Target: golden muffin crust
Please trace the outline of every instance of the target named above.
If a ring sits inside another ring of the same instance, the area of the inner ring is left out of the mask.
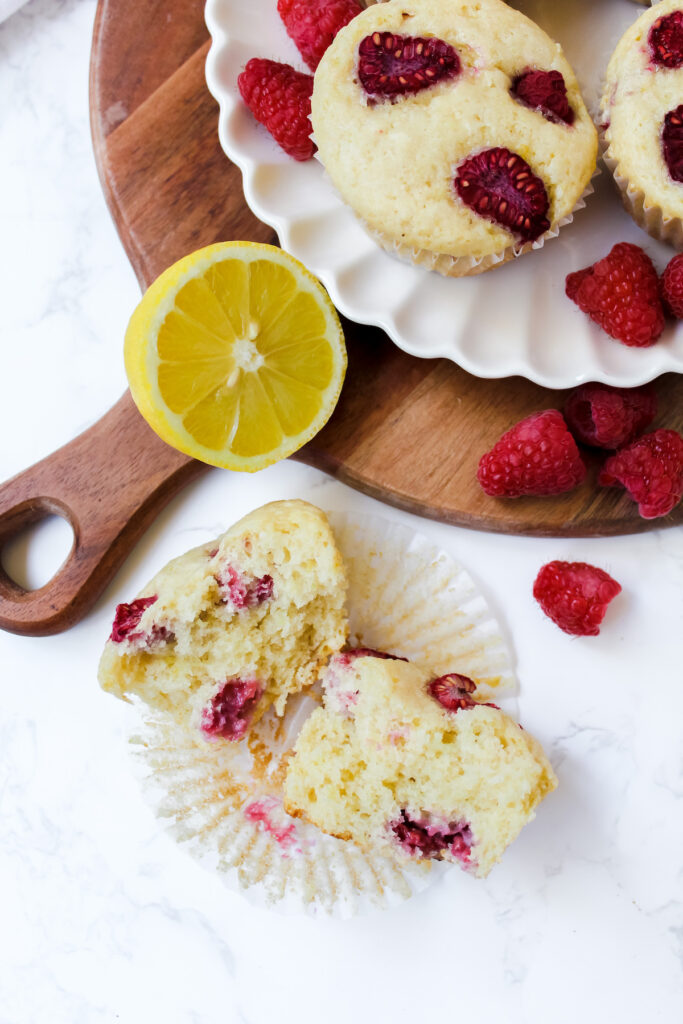
[[[682,0],[662,0],[653,7],[642,13],[621,38],[608,64],[601,106],[609,157],[616,164],[615,175],[643,194],[645,206],[658,208],[665,219],[683,218],[683,183],[673,181],[663,157],[661,137],[665,115],[683,103],[683,67],[675,69],[659,66],[653,62],[648,39],[652,27],[657,20],[683,8]]]
[[[312,122],[320,157],[339,193],[375,234],[408,248],[453,256],[479,258],[502,252],[517,241],[511,232],[474,212],[458,197],[453,185],[455,169],[469,156],[494,147],[504,147],[521,156],[545,185],[549,201],[548,218],[552,227],[571,213],[584,191],[596,166],[597,135],[582,99],[576,78],[559,45],[551,40],[540,27],[499,0],[394,0],[369,7],[340,31],[316,70],[312,104]],[[438,37],[454,47],[460,60],[459,74],[414,94],[371,103],[358,78],[358,46],[371,33],[387,31],[415,38]],[[514,99],[509,90],[516,76],[531,68],[562,73],[574,116],[574,124],[555,123]]]

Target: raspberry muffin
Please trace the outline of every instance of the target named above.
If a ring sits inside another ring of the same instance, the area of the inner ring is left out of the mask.
[[[288,813],[308,819],[325,832],[384,853],[420,859],[451,860],[483,878],[533,815],[535,807],[556,785],[556,777],[538,742],[494,705],[479,703],[474,698],[475,684],[465,676],[450,674],[435,679],[406,661],[363,649],[335,655],[324,676],[325,704],[308,718],[298,738],[285,780],[285,807]]]
[[[539,245],[570,219],[594,172],[598,140],[573,72],[559,47],[536,24],[499,0],[412,0],[392,0],[369,7],[338,33],[316,70],[312,102],[312,120],[319,157],[341,195],[386,250],[450,276],[478,273]]]
[[[162,569],[132,603],[119,605],[99,667],[99,681],[104,689],[123,699],[133,696],[203,731],[207,737],[238,741],[271,704],[282,715],[287,696],[315,682],[328,657],[343,646],[347,633],[345,569],[328,521],[320,510],[302,501],[280,501],[265,506],[244,517],[215,542],[191,550]]]
[[[643,13],[621,38],[609,62],[601,108],[606,147],[605,160],[620,190],[625,207],[638,224],[657,238],[683,250],[683,0],[663,0]]]

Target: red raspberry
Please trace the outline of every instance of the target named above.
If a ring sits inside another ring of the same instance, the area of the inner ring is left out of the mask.
[[[451,45],[436,37],[425,38],[401,36],[390,32],[376,32],[363,39],[359,45],[358,75],[364,90],[372,97],[386,97],[392,99],[399,95],[414,94],[432,86],[441,81],[455,77],[460,72],[460,59]]]
[[[246,732],[258,703],[263,693],[263,687],[258,680],[251,678],[242,680],[238,678],[227,681],[217,692],[202,712],[201,729],[209,737],[215,736],[234,741],[242,739]]]
[[[135,631],[145,610],[157,601],[157,595],[144,598],[139,598],[130,603],[121,603],[116,608],[114,620],[109,640],[119,643],[127,639],[136,639],[142,636],[142,632]]]
[[[278,0],[277,8],[289,36],[293,40],[307,65],[315,71],[323,55],[341,28],[361,12],[362,8],[355,0]]]
[[[664,119],[661,138],[662,154],[672,179],[679,183],[683,183],[683,103],[667,113]]]
[[[627,448],[621,450],[607,460],[598,479],[599,484],[609,486],[621,483],[638,504],[640,514],[645,520],[667,515],[677,505],[683,495],[683,437],[674,430],[659,429],[638,439]]]
[[[449,853],[465,866],[470,866],[472,849],[474,841],[471,829],[468,823],[463,821],[449,823],[444,826],[414,820],[402,809],[400,818],[388,823],[398,842],[407,854],[418,858],[443,859],[444,851]]]
[[[677,10],[656,20],[651,27],[648,38],[652,63],[668,69],[675,69],[683,66],[683,12]]]
[[[259,577],[247,577],[228,564],[215,578],[221,592],[221,596],[224,603],[233,605],[237,609],[256,607],[272,597],[274,582],[272,576],[266,575]]]
[[[153,595],[149,597],[139,598],[128,604],[123,602],[117,606],[111,633],[109,639],[116,644],[124,641],[135,642],[149,649],[171,642],[175,639],[173,632],[165,626],[153,622],[150,632],[137,629],[143,614],[145,610],[157,601],[158,595]]]
[[[312,130],[310,119],[313,76],[297,71],[287,64],[265,59],[251,58],[238,78],[238,87],[242,97],[256,119],[264,125],[283,150],[296,160],[303,161],[311,158],[316,148],[310,138]]]
[[[591,266],[568,275],[566,281],[566,294],[605,331],[613,337],[629,346],[644,347],[653,345],[664,329],[664,317],[659,292],[659,284],[656,271],[650,259],[642,249],[630,243],[617,243],[608,255]]]
[[[661,293],[665,310],[677,319],[683,319],[683,252],[673,257],[667,266],[661,278]]]
[[[470,696],[476,692],[476,683],[469,677],[456,673],[449,673],[431,681],[428,686],[428,691],[432,697],[448,711],[456,713],[460,710],[470,709],[478,706],[499,707],[493,703],[476,701]]]
[[[477,214],[505,228],[525,242],[533,241],[550,228],[548,217],[549,201],[543,181],[532,173],[530,166],[518,155],[505,148],[498,147],[479,152],[463,161],[457,169],[454,181],[455,189],[463,202]]]
[[[538,110],[547,119],[556,123],[561,122],[571,126],[574,121],[574,112],[568,101],[565,81],[562,74],[558,70],[547,71],[531,69],[514,78],[510,92],[513,97],[532,109]]]
[[[582,636],[598,636],[608,604],[622,589],[619,583],[601,569],[585,563],[554,561],[542,567],[534,583],[533,594],[546,615],[567,634]]]
[[[547,410],[532,415],[519,422],[504,434],[492,449],[481,458],[477,474],[478,480],[486,494],[493,496],[518,497],[524,495],[551,495],[571,490],[584,479],[586,468],[581,459],[576,445],[560,412],[556,410]]]
[[[631,441],[651,423],[656,413],[657,401],[653,388],[649,386],[631,389],[623,389],[597,383],[582,385],[569,394],[564,412],[569,428],[577,440],[587,445],[609,449],[616,449]]]

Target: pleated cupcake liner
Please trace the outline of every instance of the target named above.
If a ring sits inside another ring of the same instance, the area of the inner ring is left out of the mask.
[[[287,815],[283,807],[283,782],[300,726],[322,699],[318,687],[289,699],[283,719],[270,710],[239,744],[206,741],[200,733],[177,724],[170,715],[154,711],[137,701],[132,707],[129,741],[136,774],[148,803],[175,840],[234,891],[240,891],[252,904],[286,913],[329,914],[340,919],[397,905],[425,888],[453,866],[378,855],[320,832],[315,826]],[[501,703],[514,715],[516,682],[507,645],[487,602],[467,572],[445,551],[408,527],[376,517],[334,512],[329,515],[349,576],[350,645],[369,647],[401,655],[439,675],[451,670],[469,675],[478,683],[478,696]]]
[[[683,218],[666,216],[660,207],[648,199],[644,191],[634,184],[623,172],[618,161],[614,156],[609,145],[605,139],[607,147],[603,155],[604,163],[611,173],[625,209],[637,224],[654,238],[667,244],[679,251],[683,251]]]

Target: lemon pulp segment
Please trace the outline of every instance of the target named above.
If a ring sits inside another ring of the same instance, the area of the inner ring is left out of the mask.
[[[169,268],[148,290],[130,322],[126,338],[126,364],[132,395],[148,422],[168,443],[193,456],[218,465],[253,471],[293,452],[322,427],[336,404],[346,365],[343,336],[336,312],[323,288],[298,261],[274,247],[249,243],[224,243],[195,253]]]

